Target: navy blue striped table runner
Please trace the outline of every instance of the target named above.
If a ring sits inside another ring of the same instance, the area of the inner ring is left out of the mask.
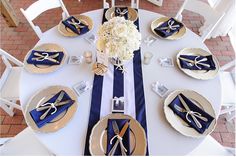
[[[141,53],[140,49],[134,52],[133,65],[134,78],[135,98],[135,103],[136,119],[141,125],[145,130],[147,136],[146,112],[145,107],[145,101],[143,83],[142,70],[141,57]],[[100,119],[100,112],[101,106],[102,92],[103,80],[103,76],[94,75],[94,80],[93,85],[92,96],[90,112],[89,121],[86,138],[85,148],[84,155],[91,155],[89,151],[89,140],[91,132],[93,127]],[[114,66],[114,70],[113,91],[113,97],[123,97],[124,95],[124,77],[123,73]],[[108,10],[104,8],[103,19],[102,23],[106,22],[105,13]],[[137,26],[137,27],[139,31],[139,19],[138,19],[133,23]],[[148,150],[148,146],[146,155],[148,155],[149,154]]]

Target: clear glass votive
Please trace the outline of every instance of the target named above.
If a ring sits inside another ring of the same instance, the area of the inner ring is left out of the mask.
[[[92,63],[92,52],[90,51],[85,51],[83,55],[84,58],[86,63],[88,64]]]
[[[144,54],[144,58],[143,63],[147,65],[150,64],[151,60],[153,56],[154,55],[150,52],[145,52]]]

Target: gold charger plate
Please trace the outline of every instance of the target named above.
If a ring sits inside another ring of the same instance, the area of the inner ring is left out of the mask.
[[[154,29],[159,26],[163,23],[169,20],[171,18],[167,17],[163,17],[159,18],[155,20],[151,23],[151,29],[154,34],[159,37],[163,39],[171,40],[175,40],[180,39],[184,36],[186,32],[186,28],[184,24],[181,22],[183,24],[183,27],[177,32],[173,34],[172,35],[165,38],[162,37],[155,32]],[[181,21],[179,21],[175,19],[175,20],[179,22]]]
[[[60,33],[61,34],[64,36],[68,37],[72,37],[81,36],[75,33],[71,30],[66,27],[62,22],[61,20],[60,23],[58,25],[58,30]],[[92,30],[93,28],[93,21],[89,16],[83,15],[73,15],[74,17],[78,19],[85,24],[88,25],[89,31],[85,33],[85,34]],[[83,33],[82,35],[84,35]]]
[[[164,102],[164,109],[165,117],[172,127],[182,134],[186,136],[192,137],[195,138],[204,137],[211,133],[214,129],[216,125],[216,117],[215,112],[210,102],[204,97],[198,93],[194,91],[188,90],[176,90],[174,91],[168,95]],[[189,99],[196,105],[206,112],[214,118],[215,118],[211,123],[209,127],[205,131],[203,134],[198,133],[195,129],[191,127],[177,115],[173,112],[169,106],[168,106],[178,94],[179,94],[181,93]]]
[[[176,57],[177,64],[181,71],[182,71],[189,76],[190,76],[197,79],[205,80],[212,79],[216,77],[219,71],[220,66],[215,56],[211,54],[211,53],[199,48],[185,48],[178,53]],[[213,60],[215,64],[216,68],[215,70],[208,70],[210,71],[204,70],[195,70],[185,69],[181,68],[180,62],[178,58],[179,58],[180,55],[198,55],[205,56],[212,55]]]
[[[48,133],[46,132],[54,132],[64,127],[71,119],[75,113],[77,109],[78,106],[77,97],[73,90],[67,87],[61,86],[51,86],[47,88],[42,90],[41,90],[34,95],[28,102],[26,106],[25,114],[25,118],[28,125],[29,126],[34,130],[36,131]],[[71,98],[71,99],[75,101],[70,108],[62,113],[50,122],[40,128],[38,128],[31,116],[29,112],[36,108],[36,106],[44,103],[49,99],[56,94],[62,90],[64,90]]]
[[[130,7],[128,7],[128,20],[133,21],[133,22],[137,20],[138,16],[138,14],[136,10]],[[114,14],[115,10],[115,7],[112,7],[108,9],[105,14],[106,19],[109,20],[114,17],[115,17],[115,12]],[[118,7],[126,7],[124,6],[115,6]]]
[[[142,156],[146,155],[146,145],[147,147],[146,140],[146,135],[144,130],[137,120],[133,119],[131,116],[117,113],[115,114],[110,114],[105,117],[98,122],[93,128],[90,137],[89,144],[89,148],[91,155],[102,156],[104,156],[106,153],[107,139],[107,132],[106,127],[107,129],[107,123],[108,119],[130,119],[130,147],[131,155],[142,155]]]
[[[64,64],[67,57],[67,53],[66,53],[65,49],[58,45],[53,43],[47,43],[38,46],[34,48],[28,52],[24,59],[24,67],[28,72],[35,73],[48,73],[53,72],[60,68]],[[56,52],[60,51],[64,53],[63,59],[59,65],[51,65],[53,66],[45,65],[38,65],[36,66],[32,64],[28,64],[27,61],[27,60],[30,55],[32,51],[32,50],[45,51],[52,52]]]

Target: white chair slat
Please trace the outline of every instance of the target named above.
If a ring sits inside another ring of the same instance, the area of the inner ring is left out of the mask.
[[[62,19],[66,19],[64,18],[69,17],[69,14],[62,0],[50,0],[50,2],[47,0],[39,0],[35,2],[25,10],[21,8],[22,9],[20,9],[22,13],[25,17],[39,38],[41,38],[43,33],[42,33],[41,29],[37,26],[36,27],[32,21],[42,13],[48,10],[61,7],[63,11],[62,18]]]
[[[200,37],[201,37],[203,43],[206,40],[217,25],[223,17],[226,14],[224,13],[215,11],[212,7],[208,5],[208,4],[198,0],[185,0],[183,4],[179,10],[175,17],[177,19],[182,20],[182,13],[185,9],[199,14],[203,16],[205,20],[204,26],[201,29]]]
[[[13,109],[15,108],[21,110],[21,107],[14,102],[18,99],[19,99],[19,85],[20,73],[23,66],[23,63],[21,62],[5,51],[1,49],[0,50],[0,55],[6,67],[0,79],[0,107],[5,111],[11,116],[15,115],[14,114]],[[17,66],[13,66],[11,63],[11,62],[15,64]]]

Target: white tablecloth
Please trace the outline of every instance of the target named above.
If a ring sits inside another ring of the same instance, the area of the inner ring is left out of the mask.
[[[213,107],[218,115],[220,110],[221,94],[220,81],[218,76],[212,80],[203,81],[194,79],[186,75],[178,69],[176,63],[175,64],[174,68],[164,68],[159,65],[157,61],[158,57],[170,57],[174,59],[179,50],[188,47],[202,48],[209,51],[205,45],[203,44],[198,36],[189,30],[187,32],[184,38],[176,41],[170,41],[158,39],[153,45],[149,47],[142,43],[141,48],[142,53],[148,51],[152,52],[154,56],[150,65],[143,65],[143,73],[146,107],[149,151],[151,155],[184,155],[189,153],[203,141],[203,138],[197,139],[186,137],[181,134],[171,127],[165,118],[163,110],[163,103],[164,99],[155,94],[151,89],[151,83],[158,81],[162,83],[171,91],[178,89],[189,89],[194,90],[203,95],[212,103]],[[84,151],[84,148],[89,116],[91,96],[91,90],[78,98],[79,105],[78,109],[73,118],[64,128],[54,133],[36,133],[37,138],[51,151],[58,155],[82,155]],[[87,80],[93,83],[93,74],[91,70],[91,65],[84,64],[80,65],[66,65],[57,71],[49,74],[32,74],[25,71],[22,72],[20,84],[20,99],[24,110],[28,101],[34,93],[43,88],[53,85],[62,85],[70,87],[83,80]],[[45,34],[36,45],[39,45],[43,43],[56,43],[64,47],[69,55],[82,55],[85,50],[91,50],[95,53],[95,47],[89,44],[84,38],[86,35],[79,37],[71,38],[63,37],[57,30],[57,26],[43,33]],[[140,27],[143,39],[144,38],[152,34],[150,27],[151,21],[163,15],[139,9]],[[103,10],[96,10],[90,12],[84,13],[93,19],[94,23],[94,29],[87,35],[96,34],[96,33],[100,24],[101,26]]]

